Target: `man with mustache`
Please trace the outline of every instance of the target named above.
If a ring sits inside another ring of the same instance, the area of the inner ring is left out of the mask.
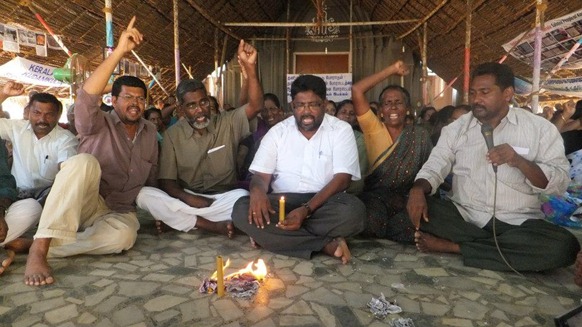
[[[79,154],[63,162],[49,195],[28,255],[24,276],[24,284],[37,286],[51,284],[55,281],[47,257],[64,257],[82,254],[94,255],[116,253],[130,249],[135,242],[139,225],[136,214],[135,199],[144,184],[155,185],[158,155],[155,126],[143,118],[147,90],[144,82],[134,76],[121,76],[114,81],[112,88],[112,102],[114,111],[104,113],[99,106],[102,92],[119,61],[144,40],[142,35],[134,26],[134,16],[128,26],[121,34],[118,44],[109,57],[104,60],[83,84],[77,95],[74,111],[76,127],[80,141]]]
[[[54,96],[47,93],[34,93],[27,105],[29,109],[29,120],[22,120],[0,119],[0,138],[12,142],[13,160],[11,172],[15,179],[18,194],[16,200],[6,212],[6,221],[10,223],[7,227],[9,231],[5,238],[0,237],[0,246],[19,252],[27,251],[32,241],[19,237],[39,221],[44,203],[62,163],[77,153],[78,140],[69,131],[62,128],[57,124],[62,112],[62,103]],[[0,104],[9,97],[22,95],[25,87],[21,84],[9,81],[0,90]]]
[[[251,45],[241,39],[237,53],[242,68],[248,75],[248,104],[234,110],[213,115],[211,111],[211,101],[204,86],[200,81],[192,79],[182,80],[179,84],[176,91],[178,105],[185,118],[179,121],[164,133],[160,158],[160,170],[158,178],[160,189],[145,187],[137,198],[138,206],[150,212],[156,220],[156,225],[159,233],[163,232],[166,225],[176,230],[187,232],[193,229],[200,229],[230,237],[234,236],[234,227],[231,221],[232,206],[239,197],[249,194],[245,190],[237,189],[236,157],[238,146],[241,140],[250,133],[249,123],[260,111],[263,104],[261,86],[258,79],[256,70],[257,50]]]
[[[362,231],[366,207],[358,198],[345,192],[351,181],[360,179],[358,152],[352,128],[349,124],[333,116],[325,114],[326,85],[322,78],[312,75],[301,75],[291,85],[293,115],[272,127],[264,137],[249,170],[254,174],[250,184],[250,195],[236,201],[232,216],[235,226],[249,235],[255,244],[276,253],[308,259],[315,253],[320,252],[339,259],[345,264],[350,260],[351,255],[345,239]],[[279,206],[282,196],[285,202],[284,210]],[[273,193],[267,194],[271,186]],[[284,220],[279,220],[282,213]]]
[[[568,230],[545,221],[541,208],[540,194],[563,194],[569,182],[569,164],[565,156],[563,141],[556,127],[549,121],[518,108],[510,108],[509,104],[514,94],[514,74],[509,66],[496,63],[485,63],[476,67],[472,73],[469,100],[473,110],[443,128],[438,143],[416,177],[414,185],[410,191],[407,210],[412,223],[416,228],[415,239],[416,247],[422,252],[444,252],[461,254],[466,266],[503,271],[542,271],[572,265],[580,248],[577,240]],[[449,202],[432,196],[451,170],[453,174],[452,189]],[[492,136],[492,144],[487,145],[485,136]]]

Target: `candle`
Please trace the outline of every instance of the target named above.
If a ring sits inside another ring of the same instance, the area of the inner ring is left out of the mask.
[[[285,219],[285,200],[284,196],[282,196],[279,201],[279,221],[280,223],[284,221]]]
[[[217,293],[219,297],[225,296],[224,295],[224,289],[225,291],[224,284],[224,276],[223,265],[223,261],[221,256],[217,256],[216,258],[217,272]]]

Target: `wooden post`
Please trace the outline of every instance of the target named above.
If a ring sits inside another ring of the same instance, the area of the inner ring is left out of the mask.
[[[431,101],[429,100],[428,79],[428,74],[427,51],[427,24],[425,21],[423,28],[422,51],[422,89],[423,105],[427,105]]]
[[[532,95],[531,106],[533,113],[538,113],[539,92],[540,82],[541,53],[542,25],[542,18],[545,8],[544,9],[545,4],[543,0],[537,0],[536,7],[535,35],[534,52],[533,68],[532,83]]]
[[[463,94],[463,103],[468,105],[469,101],[469,95],[470,73],[470,61],[471,39],[471,32],[472,10],[472,0],[467,0],[467,6],[466,29],[465,47],[464,56],[464,71]]]
[[[175,77],[176,89],[180,81],[180,74],[181,72],[179,42],[179,15],[178,0],[173,0],[173,18],[174,22],[173,26],[174,40],[174,49]]]

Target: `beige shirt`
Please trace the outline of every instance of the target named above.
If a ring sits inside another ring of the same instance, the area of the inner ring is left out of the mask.
[[[192,126],[185,120],[181,120],[165,132],[163,139],[160,160],[160,170],[158,178],[163,179],[176,180],[181,187],[199,193],[205,193],[209,194],[222,192],[234,189],[237,183],[236,158],[239,142],[250,133],[248,120],[244,106],[238,109],[213,116],[206,132],[202,135],[196,132]]]

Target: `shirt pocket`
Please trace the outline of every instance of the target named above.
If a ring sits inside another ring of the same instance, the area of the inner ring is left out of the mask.
[[[59,170],[58,160],[56,157],[52,158],[51,159],[48,155],[41,161],[40,166],[40,171],[39,173],[40,177],[48,181],[54,181],[55,177]]]

